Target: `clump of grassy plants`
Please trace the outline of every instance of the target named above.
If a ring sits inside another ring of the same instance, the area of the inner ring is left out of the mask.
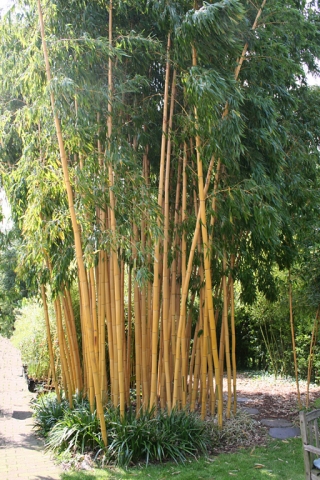
[[[165,411],[156,413],[154,409],[139,412],[138,416],[134,410],[129,409],[121,419],[119,409],[112,407],[108,408],[105,413],[108,436],[108,447],[104,448],[99,423],[96,412],[91,412],[88,402],[80,399],[75,399],[74,408],[70,409],[65,401],[59,405],[53,396],[41,396],[34,406],[35,414],[35,427],[38,433],[46,437],[47,448],[57,453],[65,452],[82,453],[89,451],[98,452],[105,462],[112,463],[121,466],[127,466],[144,460],[147,464],[154,461],[162,462],[169,459],[179,462],[185,462],[187,458],[191,456],[195,457],[199,454],[206,453],[209,440],[206,426],[196,414],[181,410],[174,409],[170,414]]]
[[[145,460],[147,464],[151,461],[163,461],[169,459],[179,462],[185,462],[188,456],[195,456],[200,453],[206,453],[209,438],[204,424],[197,415],[183,410],[173,410],[169,415],[166,411],[155,414],[154,409],[143,412],[136,418],[135,412],[131,410],[121,419],[117,410],[109,409],[106,415],[106,419],[110,444],[106,454],[107,459],[115,461],[116,465],[125,466],[140,460]]]
[[[96,412],[91,412],[88,401],[80,395],[74,396],[74,407],[71,411],[65,399],[59,405],[54,394],[50,394],[46,396],[41,396],[34,405],[35,427],[38,433],[46,437],[47,448],[57,453],[68,452],[78,454],[90,451],[98,454],[105,462],[124,467],[141,462],[162,462],[168,460],[173,460],[177,463],[184,462],[190,457],[214,451],[231,450],[241,447],[246,447],[260,442],[264,427],[257,428],[257,422],[245,412],[240,410],[237,414],[224,422],[223,429],[219,430],[213,417],[202,423],[198,415],[187,411],[174,409],[169,415],[167,411],[141,410],[137,416],[135,409],[129,409],[122,418],[118,409],[111,406],[105,411],[105,415],[108,437],[108,448],[103,445],[99,423]]]
[[[103,448],[103,444],[98,419],[95,412],[91,413],[86,403],[77,405],[74,409],[67,409],[64,414],[63,418],[59,419],[48,434],[48,439],[46,445],[48,449],[56,452],[69,451],[82,453],[86,450],[90,449]]]
[[[64,417],[65,412],[68,408],[68,404],[64,399],[59,403],[55,394],[53,393],[49,393],[45,395],[40,395],[37,400],[33,404],[34,428],[38,434],[46,438],[48,434],[57,422]]]
[[[119,408],[109,407],[105,413],[108,436],[108,447],[104,448],[96,412],[91,412],[89,403],[79,395],[74,397],[74,409],[70,409],[65,399],[59,405],[54,394],[50,394],[39,398],[34,407],[35,425],[37,432],[47,438],[47,448],[57,453],[68,452],[75,454],[91,451],[99,453],[104,462],[112,463],[123,467],[143,461],[147,464],[154,461],[161,462],[168,460],[173,460],[177,463],[186,461],[188,457],[219,450],[234,449],[259,443],[261,439],[261,425],[259,429],[259,438],[257,438],[257,422],[245,412],[240,411],[230,419],[225,421],[223,429],[218,429],[214,419],[210,419],[203,423],[197,414],[182,410],[175,409],[169,414],[165,411],[155,412],[155,409],[140,411],[138,416],[135,410],[129,409],[121,419]]]

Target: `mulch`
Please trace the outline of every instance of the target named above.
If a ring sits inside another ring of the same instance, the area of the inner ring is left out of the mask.
[[[243,411],[238,420],[231,418],[229,426],[225,420],[224,424],[227,431],[235,432],[230,435],[226,435],[225,442],[223,438],[218,447],[214,448],[212,453],[216,454],[236,451],[240,448],[254,448],[257,446],[266,446],[271,439],[269,432],[269,428],[260,421],[267,419],[271,420],[270,424],[274,422],[280,427],[288,421],[294,427],[299,427],[299,414],[300,408],[298,402],[297,387],[295,381],[289,378],[276,378],[272,375],[260,375],[256,373],[255,372],[237,373],[237,397],[240,400],[237,405],[237,411]],[[320,398],[320,386],[314,385],[310,385],[309,398],[309,408],[314,408],[313,405],[316,399]],[[300,397],[302,408],[306,407],[306,382],[299,381]],[[224,397],[226,397],[227,389],[226,380],[224,380]],[[254,409],[256,414],[252,415],[246,413]]]
[[[275,376],[242,374],[238,374],[237,383],[237,393],[238,397],[246,397],[248,400],[245,405],[259,410],[259,414],[255,416],[256,419],[275,418],[280,418],[289,420],[294,423],[298,423],[299,410],[300,410],[298,402],[297,387],[295,381],[291,379],[281,378],[273,378]],[[314,385],[310,385],[309,402],[310,407],[316,399],[320,398],[320,386]],[[302,407],[306,407],[306,391],[307,387],[306,382],[299,381],[300,398]]]

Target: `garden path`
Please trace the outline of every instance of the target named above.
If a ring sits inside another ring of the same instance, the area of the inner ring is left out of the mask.
[[[37,438],[32,429],[32,413],[29,402],[36,396],[28,391],[27,383],[24,377],[20,353],[7,338],[0,337],[0,462],[0,480],[60,480],[62,471],[54,464],[49,455],[44,453],[43,441]]]

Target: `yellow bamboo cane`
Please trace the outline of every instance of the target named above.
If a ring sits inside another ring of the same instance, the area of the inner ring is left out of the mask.
[[[200,315],[199,313],[198,325],[199,323],[199,329],[202,333],[200,337],[198,334],[197,337],[197,341],[195,359],[193,379],[193,386],[192,390],[191,399],[190,410],[193,411],[195,410],[196,398],[197,398],[199,381],[199,377],[201,362],[201,336],[203,336],[203,335],[202,311]]]
[[[66,288],[62,296],[62,302],[64,311],[65,321],[66,326],[67,330],[72,360],[74,367],[75,388],[78,392],[82,390],[82,385],[81,370],[80,359],[76,334],[76,331],[74,323],[73,311],[70,310],[69,303],[66,294]]]
[[[70,375],[70,379],[72,387],[72,391],[74,394],[77,389],[77,385],[76,372],[77,367],[75,361],[76,361],[74,353],[73,348],[72,336],[66,309],[65,308],[65,304],[64,300],[63,295],[60,294],[60,303],[62,303],[65,328],[65,343],[67,360],[69,367]]]
[[[211,344],[208,338],[208,387],[210,390],[210,414],[214,416],[215,410],[215,405],[216,403],[215,392],[214,373],[212,355],[211,348]]]
[[[127,339],[125,329],[125,285],[124,287],[125,279],[125,265],[124,260],[120,252],[121,258],[121,291],[120,289],[121,295],[121,330],[123,350],[123,361],[124,383],[124,399],[125,405],[130,396],[130,377],[126,376],[127,369],[126,371],[127,358],[126,360],[127,346]]]
[[[52,380],[55,390],[57,397],[58,404],[61,402],[61,398],[60,391],[56,376],[56,372],[54,360],[54,356],[50,328],[50,323],[46,295],[45,286],[41,283],[41,292],[43,304],[45,318],[46,326],[47,337],[49,353],[50,365]]]
[[[113,349],[113,389],[112,387],[113,395],[113,403],[116,407],[119,403],[119,391],[118,368],[118,362],[117,343],[116,320],[115,294],[114,279],[114,274],[112,254],[109,263],[109,271],[110,293],[110,301],[111,323],[112,327]]]
[[[130,266],[129,265],[128,280],[128,321],[127,344],[127,352],[126,361],[127,359],[126,372],[127,378],[131,379],[131,354],[132,332],[132,270]],[[126,400],[129,404],[130,398]]]
[[[171,268],[171,284],[170,291],[171,289],[170,304],[170,319],[171,321],[169,325],[170,329],[171,345],[170,368],[170,380],[172,383],[173,377],[173,366],[175,362],[176,336],[177,310],[176,306],[177,306],[176,296],[180,294],[180,290],[178,287],[177,271],[179,266],[177,260],[177,256],[176,251],[179,247],[180,241],[178,234],[178,228],[174,239],[173,250],[174,254],[172,263]],[[174,224],[176,227],[181,223],[180,219],[179,206],[180,199],[181,179],[180,180],[182,163],[181,162],[181,158],[179,158],[178,173],[178,177],[176,189],[175,209],[174,220]]]
[[[190,361],[189,366],[189,378],[188,393],[191,400],[191,396],[194,382],[193,377],[194,367],[197,342],[199,329],[199,322],[197,322],[195,330],[193,339],[193,343]]]
[[[66,395],[68,399],[70,408],[74,407],[73,406],[73,402],[72,395],[73,393],[71,384],[69,371],[67,363],[66,356],[64,341],[64,335],[62,323],[61,310],[60,303],[58,297],[54,301],[54,306],[57,324],[57,328],[59,348],[60,354],[61,365],[61,369],[63,376],[65,380],[66,388]]]
[[[142,371],[141,366],[142,362],[141,355],[142,342],[141,331],[141,315],[140,306],[139,289],[138,284],[136,278],[134,280],[134,301],[135,323],[135,347],[136,369],[136,395],[137,415],[140,415],[141,403],[140,391],[141,389],[141,381],[142,377],[141,373]],[[134,235],[134,241],[133,258],[136,265],[137,258],[137,250],[136,246],[138,242],[138,230],[135,224],[133,227]],[[133,273],[136,274],[136,272]]]
[[[147,289],[145,283],[141,290],[141,333],[142,355],[141,361],[142,363],[142,375],[143,407],[144,409],[148,406],[149,402],[149,386],[147,369],[148,363],[148,352],[147,345],[148,341],[147,332]],[[141,247],[143,252],[144,252],[146,244],[145,232],[146,228],[146,224],[145,220],[142,220],[141,225]]]
[[[160,290],[159,275],[160,271],[159,267],[160,257],[160,238],[158,238],[155,243],[154,254],[154,266],[153,291],[152,300],[153,304],[152,315],[152,333],[151,356],[152,360],[151,369],[150,407],[153,407],[156,403],[157,390],[158,356],[159,317],[160,308],[159,305]],[[170,65],[169,55],[171,43],[170,34],[168,35],[166,67],[165,76],[164,102],[163,113],[162,136],[161,144],[160,167],[158,198],[158,204],[161,209],[163,203],[164,175],[166,140],[167,127],[169,81]],[[160,218],[157,223],[160,227]]]
[[[86,329],[88,333],[90,360],[93,375],[97,406],[97,411],[100,423],[103,442],[107,446],[107,435],[104,414],[101,400],[100,389],[100,381],[97,367],[95,359],[93,335],[93,331],[90,322],[90,309],[88,288],[85,268],[83,258],[80,231],[75,212],[73,198],[73,194],[70,182],[69,175],[67,157],[65,150],[62,134],[60,120],[55,109],[55,98],[52,90],[51,95],[51,104],[53,111],[57,137],[59,145],[60,155],[66,189],[67,193],[69,210],[74,234],[76,254],[79,273],[79,279],[81,290],[83,305],[83,313],[85,320]],[[46,42],[45,37],[44,25],[40,0],[38,0],[38,9],[42,43],[48,83],[51,83],[51,74]]]
[[[201,223],[201,228],[203,243],[204,266],[205,270],[205,277],[206,299],[208,307],[208,314],[210,327],[211,345],[217,385],[218,407],[218,425],[222,427],[223,400],[220,385],[220,372],[217,345],[217,338],[215,321],[214,316],[212,292],[211,272],[210,263],[210,251],[208,241],[205,200],[202,162],[200,154],[201,144],[199,133],[196,133],[196,150],[198,174],[199,194]],[[197,60],[195,47],[193,45],[192,50],[192,65],[197,66]],[[198,116],[196,106],[195,108],[196,128],[198,132],[199,127]]]
[[[169,119],[168,134],[165,176],[165,185],[164,192],[165,196],[164,203],[164,229],[163,252],[163,301],[162,308],[163,330],[163,342],[164,364],[164,369],[166,389],[167,406],[169,414],[171,411],[171,384],[170,371],[169,348],[169,297],[169,277],[168,258],[169,236],[169,194],[170,172],[171,148],[171,136],[173,121],[175,95],[176,77],[176,70],[174,70],[173,75],[172,82],[170,106],[170,114]]]
[[[107,325],[108,347],[109,358],[110,378],[110,395],[113,400],[114,388],[114,368],[115,370],[114,361],[114,340],[112,322],[111,296],[110,289],[110,274],[109,261],[107,255],[105,255],[105,266],[104,264],[105,272],[105,286],[106,308],[106,321]]]
[[[203,316],[203,330],[202,341],[201,364],[201,381],[202,385],[201,408],[201,417],[204,421],[206,415],[207,397],[207,377],[208,343],[209,338],[208,325],[208,309],[205,294],[201,295],[202,299],[201,303],[202,305],[201,312]],[[203,274],[203,270],[202,268],[201,276],[203,281],[204,276]]]
[[[81,367],[79,348],[77,337],[76,327],[74,314],[70,290],[65,289],[64,294],[65,304],[70,322],[70,326],[72,334],[73,342],[73,346],[75,357],[75,363],[77,366],[76,379],[77,377],[77,387],[80,392],[83,388],[83,383]]]
[[[98,308],[99,336],[99,369],[101,381],[101,396],[104,406],[107,402],[107,382],[106,359],[106,282],[105,278],[106,272],[105,264],[106,260],[106,252],[102,251],[99,254],[99,295]]]

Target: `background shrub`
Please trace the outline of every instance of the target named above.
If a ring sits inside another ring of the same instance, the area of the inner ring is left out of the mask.
[[[28,375],[35,378],[42,378],[47,377],[49,369],[49,355],[47,343],[45,321],[42,305],[34,299],[24,299],[21,308],[15,311],[15,330],[11,338],[13,345],[21,351],[22,362],[28,366]],[[51,321],[51,334],[54,340],[56,336],[56,329],[55,322]],[[50,305],[49,315],[52,320],[55,316]]]

